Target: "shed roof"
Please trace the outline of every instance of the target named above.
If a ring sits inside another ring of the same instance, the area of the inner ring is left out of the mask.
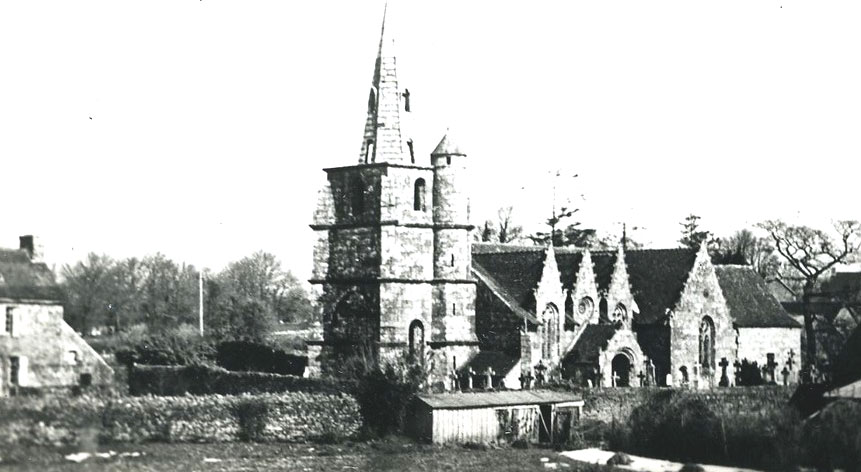
[[[715,269],[721,289],[727,302],[731,317],[738,327],[777,327],[800,328],[799,324],[788,315],[786,311],[768,289],[763,279],[750,266],[730,265],[716,265]]]
[[[419,395],[417,399],[434,409],[454,409],[485,408],[501,406],[529,405],[563,403],[567,402],[582,401],[582,397],[570,392],[544,391],[530,390],[526,391],[510,391],[463,393],[454,393]]]

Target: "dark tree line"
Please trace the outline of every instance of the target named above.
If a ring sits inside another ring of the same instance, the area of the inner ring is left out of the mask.
[[[192,265],[178,263],[161,254],[119,260],[91,253],[83,261],[63,267],[61,285],[66,297],[65,312],[66,321],[76,330],[87,334],[94,328],[106,328],[111,331],[122,332],[135,329],[156,333],[174,330],[185,325],[198,326],[200,269]],[[284,269],[274,255],[262,251],[230,264],[217,274],[204,272],[204,323],[207,334],[228,338],[257,338],[270,331],[278,323],[311,321],[312,311],[310,300],[296,277]]]

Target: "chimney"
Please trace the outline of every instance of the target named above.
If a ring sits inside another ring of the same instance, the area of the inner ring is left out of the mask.
[[[32,235],[19,236],[19,249],[26,250],[32,263],[39,263],[43,262],[43,248],[41,243],[38,238]]]

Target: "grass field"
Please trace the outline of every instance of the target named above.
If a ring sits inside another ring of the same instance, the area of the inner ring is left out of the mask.
[[[244,443],[210,444],[167,444],[153,443],[99,448],[103,452],[113,450],[118,454],[109,458],[92,457],[80,463],[69,462],[63,457],[73,451],[44,448],[35,448],[1,452],[0,471],[158,471],[181,472],[204,471],[212,472],[270,470],[309,471],[456,471],[460,472],[479,471],[508,472],[557,470],[601,472],[615,470],[609,467],[580,464],[561,457],[551,449],[469,449],[461,447],[434,447],[390,440],[382,443],[363,443],[339,445],[248,444]],[[121,452],[141,452],[140,457],[119,457]]]

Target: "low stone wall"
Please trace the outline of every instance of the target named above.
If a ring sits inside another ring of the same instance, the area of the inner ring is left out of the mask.
[[[345,438],[355,435],[361,426],[359,407],[354,397],[343,394],[328,394],[289,393],[239,396],[129,397],[99,398],[95,397],[9,398],[0,400],[0,449],[20,444],[89,447],[97,443],[157,441],[174,442],[227,442],[241,440],[299,442]]]
[[[693,390],[675,389],[676,394],[688,395],[701,399],[719,416],[727,415],[736,416],[742,415],[759,416],[767,416],[777,409],[784,408],[788,403],[793,391],[794,387],[773,386],[759,386],[757,387],[745,387],[723,388],[697,391]],[[659,392],[669,390],[665,388],[611,388],[609,389],[591,389],[581,391],[584,397],[583,420],[609,424],[614,421],[626,423],[633,409]]]
[[[176,396],[188,394],[197,395],[219,394],[228,395],[294,392],[321,393],[338,393],[347,391],[347,386],[341,383],[325,379],[255,372],[235,372],[218,367],[196,366],[155,366],[133,365],[129,371],[129,394],[136,395]]]

